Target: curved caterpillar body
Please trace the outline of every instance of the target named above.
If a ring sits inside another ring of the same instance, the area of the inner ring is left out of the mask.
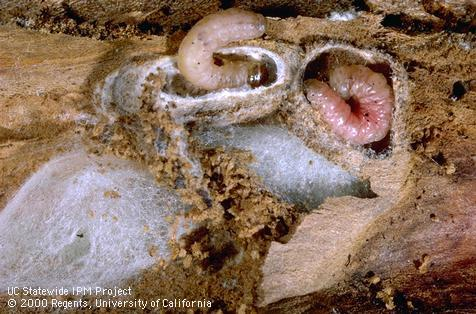
[[[362,65],[339,66],[330,72],[329,84],[313,79],[305,81],[307,98],[314,107],[320,111],[324,119],[329,125],[335,134],[353,144],[362,145],[381,140],[386,136],[390,128],[393,106],[393,93],[383,74],[377,73]]]
[[[198,22],[189,32],[183,40],[179,48],[178,55],[178,67],[183,76],[193,84],[201,88],[208,90],[243,86],[248,83],[252,86],[256,86],[260,84],[262,67],[253,62],[241,61],[226,61],[221,65],[217,65],[213,56],[214,52],[220,48],[234,41],[257,38],[263,35],[265,31],[265,19],[262,15],[239,9],[233,8],[218,13],[207,16]]]

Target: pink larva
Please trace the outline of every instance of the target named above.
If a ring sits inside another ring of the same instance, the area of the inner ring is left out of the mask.
[[[253,85],[259,75],[260,67],[249,62],[239,61],[229,61],[220,66],[215,64],[213,54],[218,49],[234,41],[257,38],[263,35],[265,31],[265,20],[262,15],[240,9],[232,8],[206,17],[199,21],[189,32],[183,40],[179,48],[178,55],[178,67],[183,76],[190,82],[199,87],[208,90],[213,90],[221,88],[239,87],[248,84]]]
[[[307,98],[313,106],[320,111],[324,119],[338,136],[353,144],[361,145],[381,140],[386,136],[390,128],[393,106],[393,93],[383,74],[377,73],[362,65],[351,65],[349,66],[339,66],[330,72],[329,83],[332,89],[326,83],[313,79],[306,81]]]

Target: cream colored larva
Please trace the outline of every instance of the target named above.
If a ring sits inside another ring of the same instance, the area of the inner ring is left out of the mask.
[[[238,87],[248,84],[252,86],[257,85],[261,79],[260,72],[263,68],[253,62],[245,61],[237,61],[223,60],[223,64],[216,64],[213,54],[220,48],[234,41],[257,38],[264,34],[266,26],[265,19],[262,15],[236,8],[232,8],[218,13],[207,16],[198,22],[189,32],[183,40],[179,48],[178,55],[178,67],[183,76],[189,81],[196,86],[208,90]]]

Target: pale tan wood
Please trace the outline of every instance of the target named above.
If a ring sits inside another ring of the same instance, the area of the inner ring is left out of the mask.
[[[92,122],[95,118],[91,98],[96,86],[107,74],[132,57],[145,54],[163,54],[167,47],[165,37],[152,36],[146,40],[136,40],[105,42],[88,38],[76,37],[60,34],[47,34],[26,30],[12,26],[0,26],[0,167],[2,175],[0,179],[0,207],[2,207],[18,186],[42,163],[59,149],[66,149],[80,140],[80,133],[84,126]]]

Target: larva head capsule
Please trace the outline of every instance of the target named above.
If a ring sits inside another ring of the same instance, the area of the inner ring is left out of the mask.
[[[265,84],[269,79],[269,75],[268,68],[264,64],[257,62],[251,64],[249,68],[248,83],[252,88],[256,88]]]

